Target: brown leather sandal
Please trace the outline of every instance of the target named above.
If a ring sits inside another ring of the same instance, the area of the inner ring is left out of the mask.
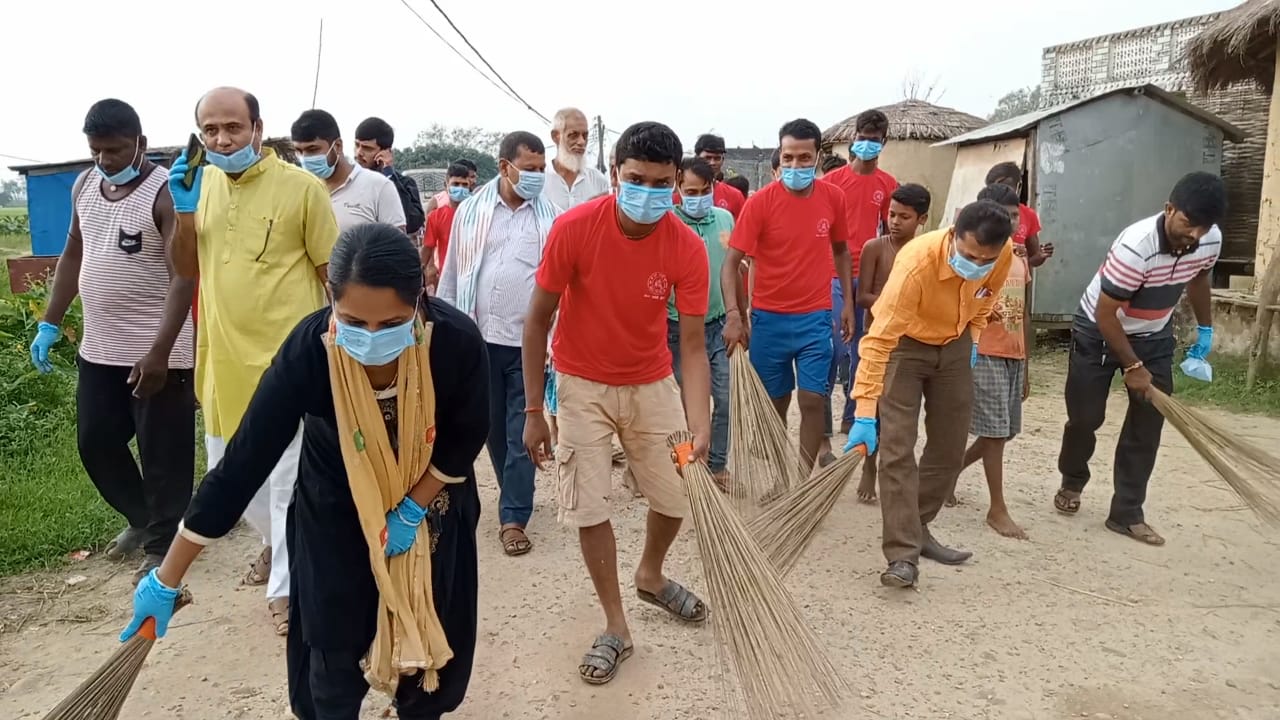
[[[267,546],[262,551],[255,561],[251,564],[249,570],[242,579],[242,584],[249,586],[260,586],[266,584],[269,580],[271,569],[271,547]]]
[[[499,539],[502,544],[505,554],[512,557],[527,554],[533,547],[531,542],[525,533],[524,529],[517,526],[510,526],[500,530],[499,535]]]
[[[275,631],[278,636],[287,636],[289,629],[289,597],[271,599],[268,604],[268,608]]]

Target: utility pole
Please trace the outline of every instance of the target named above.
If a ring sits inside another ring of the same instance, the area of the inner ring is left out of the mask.
[[[598,149],[597,158],[597,169],[602,173],[606,173],[605,140],[605,131],[601,115],[597,115],[595,119],[595,130],[597,138]]]

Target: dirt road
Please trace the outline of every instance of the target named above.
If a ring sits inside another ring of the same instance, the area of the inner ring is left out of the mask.
[[[1147,506],[1148,519],[1170,540],[1165,548],[1147,548],[1103,529],[1110,484],[1110,458],[1124,405],[1116,394],[1094,466],[1095,479],[1076,518],[1058,516],[1051,506],[1062,414],[1061,379],[1051,369],[1037,374],[1037,391],[1026,405],[1026,434],[1010,445],[1007,473],[1009,508],[1030,534],[1028,542],[1000,538],[985,525],[986,491],[978,470],[967,471],[960,480],[961,507],[945,510],[934,528],[941,540],[976,552],[971,565],[950,569],[925,561],[918,593],[880,587],[879,513],[846,492],[788,583],[855,690],[841,718],[873,717],[975,720],[1087,718],[1122,720],[1275,719],[1280,710],[1280,531],[1262,528],[1172,430],[1167,430]],[[555,524],[548,476],[540,477],[531,556],[503,557],[496,540],[495,489],[486,456],[477,462],[486,510],[482,523],[480,642],[468,700],[454,718],[590,719],[717,718],[720,683],[709,628],[687,628],[635,600],[629,584],[623,587],[638,648],[613,684],[594,689],[576,679],[576,664],[602,622],[572,532]],[[242,532],[207,551],[188,579],[198,602],[178,615],[168,637],[157,645],[125,708],[125,717],[185,720],[284,720],[287,710],[282,640],[269,633],[261,591],[235,585],[257,547]],[[3,606],[6,626],[27,618],[21,630],[0,635],[0,718],[40,718],[113,650],[129,606],[128,573],[92,558],[56,573],[8,581]],[[628,580],[641,548],[643,505],[619,488],[616,501],[622,577]],[[702,580],[691,530],[685,530],[674,549],[669,573],[697,590]],[[1280,421],[1233,416],[1239,434],[1274,448],[1280,441]],[[386,702],[371,696],[364,717],[380,717]],[[65,580],[78,574],[87,578],[68,588]]]

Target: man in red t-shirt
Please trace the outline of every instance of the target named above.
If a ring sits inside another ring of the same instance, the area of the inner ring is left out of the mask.
[[[889,125],[887,117],[882,111],[873,109],[862,112],[855,120],[855,134],[850,145],[851,162],[824,175],[823,179],[841,189],[844,194],[855,294],[862,250],[867,242],[886,233],[891,195],[899,185],[894,177],[878,167],[878,159],[887,139]],[[855,336],[851,343],[842,343],[838,336],[838,328],[833,326],[833,341],[836,351],[831,373],[832,388],[838,376],[847,377],[844,396],[849,397],[858,363],[857,342],[864,330],[861,310],[855,310]],[[854,404],[846,401],[840,431],[846,434],[854,421]],[[834,431],[831,398],[829,394],[825,410],[826,436],[830,437]],[[831,287],[833,306],[838,313],[841,308],[839,283],[834,273]],[[825,461],[829,462],[835,458],[826,454]]]
[[[746,198],[744,194],[736,188],[723,182],[723,161],[727,149],[723,137],[711,134],[703,134],[698,137],[695,143],[694,154],[707,161],[715,173],[716,181],[713,186],[714,205],[730,212],[736,221],[743,209]]]
[[[606,618],[606,629],[597,637],[577,668],[584,682],[597,685],[610,681],[634,647],[624,613],[618,579],[616,541],[610,518],[612,435],[618,434],[637,488],[649,501],[645,547],[634,577],[638,597],[687,622],[704,622],[708,609],[693,593],[664,575],[663,563],[689,505],[666,443],[667,436],[688,426],[694,436],[693,456],[706,461],[710,442],[710,371],[705,346],[705,318],[708,308],[708,253],[702,240],[669,210],[683,151],[678,135],[661,123],[643,121],[628,128],[618,139],[611,180],[617,192],[577,206],[558,218],[548,238],[524,326],[523,361],[526,398],[543,398],[547,334],[558,308],[553,341],[558,395],[557,493],[562,521],[578,528],[581,551]],[[524,440],[530,456],[542,463],[552,453],[550,431],[540,407],[527,409]],[[680,356],[684,403],[673,373],[667,333],[668,301],[673,293],[679,317]]]
[[[1028,265],[1032,268],[1038,267],[1054,255],[1053,243],[1041,243],[1039,236],[1042,227],[1037,213],[1027,205],[1019,204],[1018,224],[1012,237],[1014,244],[1025,248],[1025,255]],[[1022,171],[1015,162],[1002,162],[993,166],[989,171],[985,181],[987,185],[998,183],[1009,186],[1016,192],[1021,193]]]
[[[424,269],[425,283],[428,288],[435,288],[438,283],[440,271],[445,263],[454,215],[458,206],[470,196],[472,187],[471,170],[465,165],[455,162],[447,170],[447,190],[449,197],[449,202],[433,210],[428,214],[421,252],[421,258]]]
[[[781,179],[752,194],[732,234],[720,278],[726,313],[725,342],[730,353],[754,340],[749,358],[781,416],[786,419],[793,389],[797,388],[801,419],[800,434],[801,456],[811,468],[823,439],[824,398],[830,393],[829,375],[833,356],[831,274],[838,275],[843,309],[840,315],[841,342],[848,342],[853,336],[854,316],[846,209],[841,191],[833,184],[815,182],[822,131],[809,120],[799,119],[785,124],[780,131],[779,163]],[[738,305],[742,279],[736,269],[743,257],[751,257],[754,277],[750,331],[741,320]]]

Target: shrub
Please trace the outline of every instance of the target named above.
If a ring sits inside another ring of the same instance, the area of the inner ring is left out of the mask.
[[[0,235],[25,235],[29,234],[29,216],[25,214],[19,215],[7,215],[0,215]]]

